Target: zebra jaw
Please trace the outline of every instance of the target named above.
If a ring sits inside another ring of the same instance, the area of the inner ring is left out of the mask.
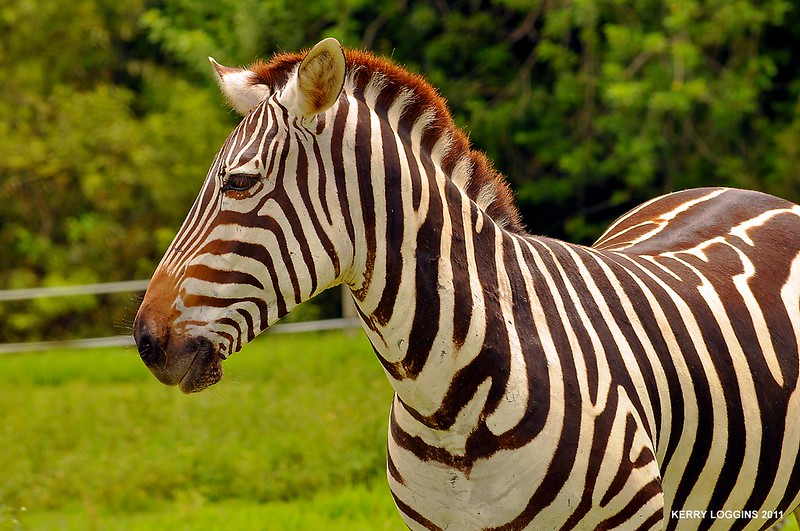
[[[222,360],[223,359],[211,342],[203,338],[193,339],[191,343],[196,346],[190,364],[178,384],[179,389],[184,393],[193,393],[201,391],[210,386],[220,381],[223,375]]]

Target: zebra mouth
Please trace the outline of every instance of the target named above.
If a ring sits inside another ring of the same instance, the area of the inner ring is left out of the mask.
[[[178,384],[179,389],[184,393],[195,393],[203,390],[221,380],[223,374],[222,363],[222,357],[218,355],[216,347],[208,340],[204,338],[197,338],[192,341],[194,355],[185,372]]]

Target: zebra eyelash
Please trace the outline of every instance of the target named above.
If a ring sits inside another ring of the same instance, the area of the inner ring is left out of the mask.
[[[239,173],[234,173],[232,174],[228,174],[221,177],[221,185],[220,190],[222,193],[229,192],[240,193],[245,192],[251,189],[261,181],[261,174]]]

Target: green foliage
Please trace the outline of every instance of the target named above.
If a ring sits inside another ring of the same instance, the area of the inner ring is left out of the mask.
[[[195,86],[160,63],[157,49],[147,49],[140,21],[145,7],[143,1],[127,0],[120,2],[16,2],[0,11],[4,42],[0,56],[10,67],[9,82],[0,89],[0,141],[4,154],[0,162],[0,247],[3,251],[0,287],[15,288],[146,278],[187,212],[216,149],[234,123],[209,86]],[[130,297],[85,297],[13,303],[0,306],[0,341],[54,337],[71,337],[113,333],[115,324],[129,320]]]
[[[206,58],[210,54],[226,64],[244,64],[277,51],[307,48],[323,36],[334,36],[350,47],[372,49],[424,74],[448,100],[458,123],[469,129],[472,139],[511,180],[529,230],[589,243],[612,218],[645,199],[674,189],[706,185],[726,185],[757,189],[799,201],[800,181],[794,176],[800,161],[800,10],[789,0],[576,0],[569,2],[507,0],[432,2],[333,0],[301,3],[284,0],[91,0],[76,2],[13,0],[0,10],[0,61],[4,66],[4,82],[0,88],[0,245],[0,289],[148,277],[189,208],[215,152],[237,120],[219,98]],[[115,323],[129,322],[134,304],[121,296],[0,304],[0,341],[113,334]],[[310,315],[325,315],[321,307],[308,310]]]
[[[246,513],[232,522],[243,522],[239,528],[261,528],[253,522],[276,513],[290,523],[286,528],[302,529],[300,522],[354,521],[367,530],[365,518],[375,509],[398,530],[400,526],[385,479],[385,452],[387,421],[392,392],[365,337],[335,333],[269,337],[258,341],[224,363],[226,375],[221,383],[203,393],[187,397],[155,381],[132,350],[65,351],[4,357],[0,380],[0,443],[1,447],[0,530],[7,510],[27,527],[52,528],[61,517],[73,522],[72,528],[88,528],[92,518],[108,523],[103,528],[130,528],[120,523],[148,517],[151,524],[160,516],[199,511],[214,520],[216,510],[247,507]],[[317,520],[301,513],[321,507]]]
[[[471,129],[473,141],[486,150],[513,182],[529,229],[589,243],[614,216],[644,199],[675,189],[710,184],[756,188],[794,199],[800,198],[794,176],[796,134],[797,68],[787,42],[797,42],[797,12],[789,1],[749,2],[703,2],[689,1],[619,1],[555,3],[535,2],[524,7],[502,2],[465,10],[470,26],[449,25],[465,17],[440,17],[441,25],[427,40],[425,70],[441,87],[462,123]],[[479,22],[487,12],[502,23],[484,27]]]

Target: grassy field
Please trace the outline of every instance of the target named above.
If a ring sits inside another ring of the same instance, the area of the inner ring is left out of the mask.
[[[221,383],[199,394],[188,396],[158,383],[145,368],[133,349],[62,351],[0,357],[0,530],[152,530],[304,530],[371,531],[406,529],[394,507],[385,479],[386,429],[391,390],[366,339],[360,334],[329,333],[263,337],[225,362],[226,375]]]
[[[391,391],[366,339],[339,333],[263,337],[226,362],[224,381],[201,394],[187,396],[153,379],[132,349],[65,351],[5,356],[0,361],[0,529],[155,529],[397,530],[406,529],[394,507],[385,479],[386,430]]]

